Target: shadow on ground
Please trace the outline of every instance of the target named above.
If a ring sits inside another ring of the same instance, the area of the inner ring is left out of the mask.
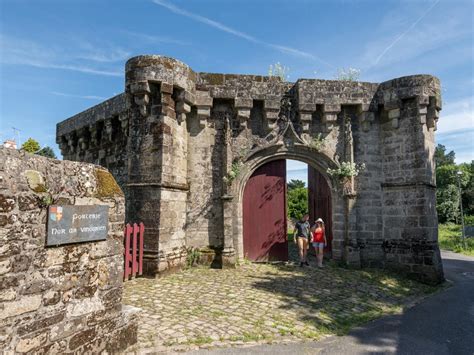
[[[298,267],[299,258],[296,246],[289,243],[289,256],[294,265],[277,264],[273,265],[279,272],[269,273],[267,277],[255,276],[251,286],[280,297],[279,309],[296,309],[300,320],[313,326],[315,331],[322,334],[334,333],[340,335],[346,334],[349,329],[385,314],[402,313],[403,305],[424,295],[434,292],[437,288],[429,286],[407,279],[400,275],[388,271],[372,269],[360,270],[353,270],[342,268],[334,262],[326,262],[324,270],[316,268],[316,259],[313,249],[308,257],[311,267]],[[308,334],[308,338],[315,337],[316,334]]]

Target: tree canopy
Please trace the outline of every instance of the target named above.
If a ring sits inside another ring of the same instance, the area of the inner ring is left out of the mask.
[[[36,153],[38,155],[44,156],[50,158],[56,159],[57,158],[53,150],[49,146],[45,146]]]
[[[41,147],[40,146],[39,142],[30,137],[22,144],[21,149],[29,153],[35,153],[39,151]]]
[[[435,150],[435,154],[434,156],[437,168],[446,165],[454,165],[455,163],[455,152],[453,151],[448,152],[450,153],[446,153],[446,148],[443,144],[438,144]]]
[[[288,183],[288,190],[291,190],[297,188],[305,188],[305,182],[301,180],[297,179],[291,179]]]
[[[21,149],[29,153],[35,154],[43,156],[50,158],[57,159],[57,158],[52,148],[48,146],[41,148],[40,143],[31,137],[22,144]]]
[[[438,218],[441,223],[450,222],[459,222],[460,214],[460,200],[462,197],[464,213],[468,215],[474,214],[474,162],[459,164],[455,164],[455,151],[447,152],[444,145],[438,144],[435,151],[436,171],[437,195],[437,208]],[[459,188],[461,188],[462,196],[460,195]]]
[[[301,187],[296,187],[298,188],[289,189],[287,195],[287,200],[288,206],[287,213],[288,217],[294,220],[297,219],[301,219],[304,214],[308,213],[308,192],[307,188]]]

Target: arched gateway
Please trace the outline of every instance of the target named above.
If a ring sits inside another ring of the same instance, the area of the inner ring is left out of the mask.
[[[212,250],[226,264],[244,256],[244,203],[245,188],[253,174],[279,159],[296,159],[308,163],[313,176],[309,185],[326,199],[328,206],[317,213],[325,212],[332,220],[332,257],[353,266],[376,266],[396,268],[426,282],[436,283],[444,279],[437,239],[437,221],[435,205],[434,134],[441,104],[439,80],[429,75],[403,77],[379,84],[373,83],[301,79],[294,83],[283,82],[275,77],[203,73],[197,73],[177,60],[159,56],[138,56],[127,61],[125,92],[58,124],[57,140],[65,159],[93,162],[106,166],[122,186],[127,200],[127,221],[142,220],[147,227],[145,245],[146,271],[152,274],[183,265],[188,247]],[[365,163],[365,169],[356,177],[337,178],[328,174],[328,169],[336,170],[356,163]],[[277,201],[280,187],[264,190],[266,201]],[[325,194],[321,189],[323,180],[331,190]]]

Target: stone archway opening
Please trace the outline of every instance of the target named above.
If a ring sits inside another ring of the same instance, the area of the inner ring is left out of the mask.
[[[297,261],[297,252],[292,242],[292,238],[289,234],[292,230],[288,212],[288,181],[294,177],[300,177],[300,181],[304,183],[303,190],[307,196],[299,196],[298,199],[304,199],[305,208],[295,213],[295,215],[310,213],[310,223],[314,225],[316,218],[321,218],[326,222],[328,245],[325,251],[329,256],[332,249],[333,237],[332,233],[333,205],[330,185],[321,169],[303,159],[284,157],[266,162],[256,167],[245,182],[242,199],[242,251],[243,257],[251,261]],[[289,161],[303,163],[300,167],[299,176],[287,171],[287,165]],[[309,254],[313,254],[312,247]]]

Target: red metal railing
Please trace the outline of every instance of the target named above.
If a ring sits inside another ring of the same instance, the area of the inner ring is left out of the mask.
[[[127,224],[124,229],[124,276],[124,280],[135,277],[138,275],[142,275],[143,271],[143,259],[144,237],[144,225],[141,221],[138,226],[135,222],[133,225]]]

